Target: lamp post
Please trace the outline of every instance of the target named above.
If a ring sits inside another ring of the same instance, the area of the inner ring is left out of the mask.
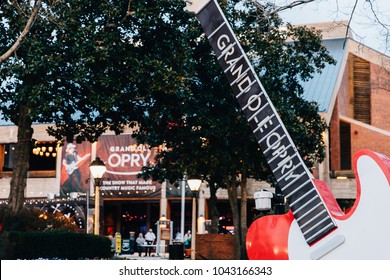
[[[99,190],[100,182],[102,177],[106,171],[106,167],[103,161],[98,157],[96,157],[94,161],[90,164],[90,170],[94,179],[95,187],[95,205],[94,226],[94,233],[95,235],[99,235],[100,222],[100,194]]]
[[[183,242],[185,241],[184,238],[184,234],[185,228],[184,223],[185,225],[185,191],[187,178],[187,174],[186,171],[183,175],[183,179],[181,183],[181,226],[180,230],[181,234],[181,240],[179,241]]]
[[[88,192],[90,192],[89,188],[88,187],[86,194],[86,233],[89,234],[89,199],[90,193]]]
[[[195,247],[196,237],[196,199],[198,195],[198,192],[202,182],[202,180],[196,179],[191,179],[187,181],[192,193],[192,228],[191,233],[192,231],[191,240],[191,260],[195,260],[195,253],[196,245]]]

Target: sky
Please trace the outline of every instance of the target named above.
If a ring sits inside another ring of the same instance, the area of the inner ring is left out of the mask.
[[[301,5],[279,13],[285,22],[289,22],[293,24],[300,24],[324,22],[328,22],[336,20],[349,20],[353,10],[356,1],[357,3],[351,23],[353,38],[357,41],[365,45],[390,56],[390,42],[386,43],[386,32],[390,32],[390,0],[371,0],[372,4],[372,9],[368,1],[364,0],[317,0],[307,4]],[[294,0],[274,0],[276,5],[284,5],[287,3],[297,2]],[[375,16],[372,11],[375,10]],[[388,31],[385,27],[389,29]]]

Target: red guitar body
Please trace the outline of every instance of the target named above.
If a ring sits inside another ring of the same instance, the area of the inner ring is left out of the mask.
[[[348,212],[343,214],[326,183],[316,180],[314,182],[317,189],[326,206],[338,225],[336,229],[315,243],[310,245],[304,242],[295,226],[295,222],[292,212],[282,215],[272,215],[259,218],[253,222],[248,231],[246,245],[249,259],[256,260],[276,260],[299,259],[309,259],[313,252],[325,259],[390,259],[390,220],[386,217],[388,213],[388,202],[390,198],[390,160],[383,155],[367,150],[361,150],[355,155],[354,167],[357,184],[357,194],[355,204]],[[339,239],[340,234],[345,240]],[[318,248],[321,254],[317,254]],[[332,245],[337,242],[337,246]],[[333,248],[328,250],[323,248]]]
[[[265,216],[254,221],[249,228],[247,233],[246,246],[249,260],[288,260],[288,237],[290,226],[294,218],[290,210],[287,214],[279,215],[273,215]]]
[[[285,260],[289,259],[288,252],[288,241],[291,224],[294,220],[294,217],[291,211],[290,211],[282,215],[273,215],[265,216],[254,221],[248,230],[247,235],[246,245],[249,259],[264,260],[264,259],[271,260]],[[328,207],[334,216],[342,216],[344,215],[330,191],[326,183],[318,180],[313,180],[322,198],[326,198],[325,200]]]

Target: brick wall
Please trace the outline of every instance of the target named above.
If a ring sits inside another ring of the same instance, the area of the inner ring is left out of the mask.
[[[389,81],[390,75],[384,68],[379,65],[371,63],[371,75],[370,79],[371,83],[371,125],[380,129],[390,131],[390,112],[389,108],[390,100],[390,88]],[[366,148],[390,156],[389,136],[375,131],[354,125],[351,125],[351,141],[352,157],[359,149]]]
[[[224,235],[216,234],[198,234],[196,237],[196,259],[203,260],[201,259],[214,260],[228,260],[237,259],[236,255],[237,256],[234,244],[234,236],[225,234]]]
[[[379,65],[371,63],[371,99],[372,125],[379,128],[390,131],[390,112],[389,108],[390,100],[390,75],[388,71]]]
[[[390,137],[386,135],[352,124],[351,127],[351,151],[352,157],[361,149],[367,149],[384,154],[390,158],[390,147],[389,143],[390,141]]]
[[[371,127],[390,131],[390,112],[389,108],[390,100],[390,73],[380,65],[370,63],[371,103]],[[352,70],[348,66],[344,73],[340,88],[330,123],[330,156],[331,170],[340,170],[340,165],[339,114],[353,119],[353,113],[351,110],[351,105],[354,101],[350,85],[352,77],[346,74]],[[390,137],[385,133],[381,133],[367,127],[351,124],[351,163],[356,152],[361,149],[369,149],[390,156]],[[350,56],[348,62],[351,63]]]

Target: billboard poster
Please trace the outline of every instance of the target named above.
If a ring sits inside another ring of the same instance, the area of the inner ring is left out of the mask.
[[[154,159],[159,147],[153,148],[146,144],[137,144],[135,139],[130,135],[105,135],[100,137],[97,145],[96,156],[100,158],[106,165],[107,171],[102,179],[100,189],[102,198],[110,198],[153,197],[160,197],[161,193],[161,184],[150,179],[145,180],[136,176],[141,172],[142,167],[154,162]]]
[[[61,168],[60,191],[60,195],[64,196],[68,195],[73,192],[77,192],[86,193],[89,189],[90,183],[88,180],[90,177],[90,172],[89,167],[91,160],[91,143],[87,142],[84,142],[80,144],[69,143],[65,142],[62,148]]]

